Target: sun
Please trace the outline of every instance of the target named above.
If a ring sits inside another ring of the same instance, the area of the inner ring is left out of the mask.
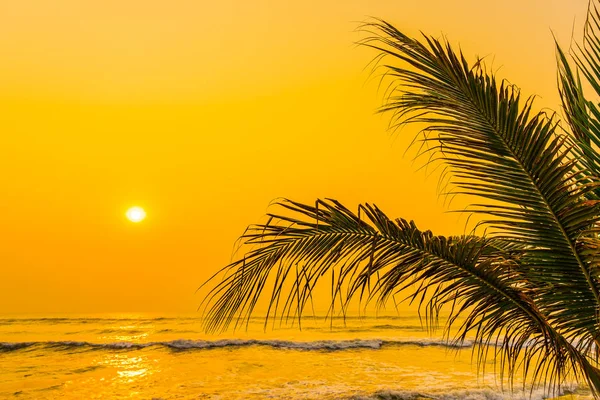
[[[128,220],[135,223],[139,223],[140,222],[146,218],[146,213],[144,209],[140,207],[136,206],[135,206],[128,209],[125,214]]]

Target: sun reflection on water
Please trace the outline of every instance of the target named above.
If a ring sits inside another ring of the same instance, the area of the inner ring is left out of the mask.
[[[140,369],[138,370],[118,371],[117,372],[119,376],[129,378],[141,376],[145,375],[147,371],[147,369]]]
[[[105,341],[113,342],[115,341],[136,343],[148,338],[150,333],[153,332],[153,325],[139,325],[122,325],[110,327],[103,332],[106,334],[98,336],[100,340]]]
[[[107,354],[97,364],[112,368],[116,370],[116,376],[113,378],[121,383],[131,383],[137,380],[153,375],[157,370],[153,366],[153,360],[150,360],[147,356],[143,355],[134,356],[127,353],[119,353],[115,354]]]
[[[107,339],[111,339],[115,341],[128,342],[139,342],[143,339],[144,339],[149,335],[146,333],[142,334],[138,334],[132,335],[134,334],[120,335],[114,335],[104,336],[103,338]]]

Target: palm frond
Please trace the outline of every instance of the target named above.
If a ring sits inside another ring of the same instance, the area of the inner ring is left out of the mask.
[[[600,25],[600,14],[595,3],[590,2],[585,27],[583,45],[576,44],[570,58],[555,40],[557,55],[559,92],[562,102],[564,113],[572,132],[574,141],[577,143],[578,159],[584,166],[586,171],[590,173],[597,179],[600,175],[600,156],[597,151],[600,146],[600,110],[596,103],[586,98],[580,76],[583,75],[585,80],[598,96],[600,89],[600,42],[598,36]],[[600,189],[595,191],[595,197],[600,196]],[[570,60],[574,60],[575,68],[571,67]]]
[[[559,92],[561,98],[564,114],[570,126],[572,132],[576,140],[589,146],[592,140],[596,140],[595,137],[589,137],[590,124],[588,110],[588,102],[585,98],[581,81],[579,74],[573,71],[566,55],[558,43],[555,42],[557,55]]]
[[[485,71],[479,62],[471,66],[461,54],[456,54],[449,44],[424,35],[424,44],[408,37],[384,21],[376,21],[363,27],[372,35],[360,43],[386,55],[401,65],[384,64],[386,76],[394,79],[395,89],[380,111],[392,113],[393,126],[411,123],[423,124],[429,146],[427,151],[434,152],[437,160],[449,166],[453,176],[454,193],[476,196],[484,200],[469,210],[489,217],[483,222],[492,229],[492,234],[523,245],[521,265],[536,288],[536,304],[562,329],[571,330],[571,335],[595,340],[598,307],[600,303],[600,285],[577,246],[579,236],[595,225],[599,217],[596,202],[587,199],[598,186],[581,167],[567,137],[558,131],[556,117],[534,112],[531,98],[522,103],[519,91],[515,86],[497,82],[494,75]]]
[[[442,237],[418,230],[414,223],[401,219],[391,220],[375,206],[367,204],[359,207],[362,218],[334,200],[319,201],[313,206],[286,200],[278,204],[285,212],[271,215],[267,224],[251,226],[241,238],[246,246],[256,246],[242,257],[220,271],[225,276],[211,291],[206,298],[208,309],[204,321],[207,331],[226,329],[233,323],[238,326],[248,320],[264,291],[269,290],[265,323],[271,318],[300,318],[315,286],[332,274],[338,278],[333,283],[332,304],[339,298],[343,307],[354,297],[367,301],[376,298],[382,305],[394,294],[406,289],[412,291],[411,298],[420,300],[420,306],[426,308],[430,317],[425,321],[434,325],[439,308],[451,305],[447,326],[460,325],[453,340],[461,343],[471,334],[477,344],[479,363],[485,362],[490,345],[499,347],[496,351],[502,370],[506,370],[511,378],[521,365],[534,382],[543,378],[546,384],[558,387],[566,374],[578,375],[582,368],[593,368],[585,357],[552,327],[533,302],[534,288],[519,272],[515,265],[518,261],[498,252],[499,244],[476,236]],[[528,367],[534,358],[537,362],[535,370]],[[267,287],[268,277],[273,278],[272,286]]]
[[[241,238],[247,253],[218,272],[209,282],[216,283],[205,298],[205,329],[215,331],[245,324],[263,298],[268,306],[264,323],[273,318],[298,320],[298,324],[318,284],[331,279],[331,301],[329,313],[332,317],[338,304],[343,314],[354,299],[364,304],[374,301],[381,307],[401,291],[409,291],[411,301],[417,301],[429,326],[435,327],[440,308],[450,309],[444,333],[459,343],[471,335],[475,337],[478,362],[487,360],[489,348],[511,379],[519,369],[531,380],[556,388],[568,374],[587,381],[595,396],[600,396],[600,329],[600,155],[600,108],[585,97],[581,75],[600,96],[600,11],[591,1],[584,42],[574,57],[576,69],[571,67],[567,56],[557,44],[559,89],[569,130],[564,130],[557,116],[534,111],[532,98],[522,100],[518,87],[496,79],[479,60],[471,64],[446,42],[424,35],[422,41],[410,38],[383,20],[376,20],[361,27],[371,35],[359,43],[380,53],[376,59],[392,89],[381,111],[391,113],[391,128],[411,123],[421,126],[424,134],[422,152],[433,162],[443,163],[451,173],[451,194],[466,195],[479,199],[468,211],[482,215],[489,237],[471,235],[446,237],[417,229],[414,223],[401,219],[391,220],[374,205],[360,205],[357,215],[335,200],[317,201],[314,206],[286,200],[278,203],[283,211],[269,214],[268,223],[250,226]]]

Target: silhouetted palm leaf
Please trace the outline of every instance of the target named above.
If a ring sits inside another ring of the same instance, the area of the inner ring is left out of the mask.
[[[580,151],[579,161],[584,164],[586,169],[592,173],[596,179],[600,176],[600,156],[596,150],[600,145],[600,110],[596,104],[585,97],[579,71],[583,75],[585,80],[596,93],[600,95],[600,42],[597,37],[600,30],[600,15],[595,4],[591,3],[585,28],[583,46],[575,45],[574,58],[577,69],[575,70],[571,67],[567,56],[557,43],[557,49],[559,76],[559,91],[561,96],[565,116],[570,125],[573,140],[578,143]],[[600,190],[596,189],[596,195],[600,195]]]
[[[428,47],[407,37],[384,21],[371,26],[381,29],[383,35],[367,39],[362,43],[412,65],[410,70],[388,65],[389,74],[398,79],[399,88],[382,110],[394,112],[393,119],[399,123],[423,123],[429,133],[426,140],[433,144],[428,151],[436,150],[438,159],[450,166],[454,176],[455,193],[469,194],[494,201],[475,204],[471,211],[490,216],[484,223],[494,228],[494,234],[523,245],[521,263],[529,278],[536,286],[536,303],[561,328],[572,330],[571,335],[586,337],[585,331],[596,332],[597,321],[596,312],[599,302],[599,285],[578,249],[577,239],[598,221],[597,202],[587,200],[597,185],[591,182],[578,163],[567,138],[559,133],[554,118],[532,113],[532,100],[528,100],[521,108],[518,89],[503,83],[498,86],[493,74],[487,74],[479,67],[471,68],[463,57],[455,55],[450,47],[426,36]],[[596,336],[588,336],[582,346],[589,346]],[[556,302],[558,296],[570,300]]]
[[[451,174],[450,193],[471,196],[479,200],[468,210],[481,215],[489,236],[442,237],[418,230],[414,223],[399,219],[392,221],[376,207],[368,204],[360,206],[358,216],[334,200],[318,201],[314,207],[287,200],[279,203],[285,212],[274,213],[266,224],[251,226],[242,237],[243,244],[254,247],[221,271],[223,278],[207,295],[206,328],[212,331],[238,325],[249,318],[265,289],[269,291],[267,317],[300,318],[318,281],[331,278],[332,292],[331,313],[337,301],[344,311],[352,298],[368,301],[375,298],[382,305],[397,292],[408,289],[428,312],[427,322],[434,325],[439,307],[450,306],[450,314],[446,328],[457,328],[454,340],[463,341],[468,334],[476,337],[479,361],[486,360],[490,343],[496,345],[498,360],[512,379],[519,366],[530,379],[556,388],[568,374],[587,381],[595,395],[600,394],[600,373],[598,367],[600,290],[600,242],[599,238],[600,196],[600,109],[585,98],[579,76],[580,72],[600,95],[600,15],[591,4],[584,42],[575,58],[576,68],[572,68],[566,55],[557,45],[560,93],[570,129],[564,132],[557,116],[533,111],[533,98],[522,100],[517,87],[498,81],[479,61],[471,65],[446,42],[425,35],[421,41],[410,38],[385,21],[377,20],[361,27],[371,35],[360,43],[378,51],[377,63],[391,82],[392,91],[381,111],[391,113],[392,128],[408,123],[421,125],[430,161],[446,164]]]
[[[225,277],[209,294],[206,299],[211,306],[206,315],[207,330],[226,329],[232,322],[237,326],[247,320],[267,284],[268,276],[275,276],[267,288],[271,293],[269,315],[277,315],[279,306],[282,317],[300,317],[317,281],[334,275],[332,305],[338,298],[343,308],[355,294],[361,297],[366,293],[382,302],[395,293],[421,282],[413,294],[414,298],[426,299],[432,317],[441,306],[451,304],[450,325],[460,316],[464,316],[454,340],[463,341],[468,333],[474,333],[480,361],[485,361],[488,344],[499,345],[502,364],[512,373],[518,365],[520,357],[541,359],[539,368],[531,372],[533,379],[543,377],[556,385],[566,373],[578,374],[581,367],[593,369],[585,357],[549,324],[546,317],[536,307],[531,296],[535,288],[519,273],[516,260],[504,258],[496,242],[474,236],[444,237],[419,231],[413,223],[400,219],[392,222],[377,207],[366,204],[360,208],[364,216],[363,220],[336,201],[319,201],[315,207],[286,200],[280,203],[289,213],[271,215],[268,224],[251,226],[242,237],[246,245],[258,245],[241,259],[225,268]],[[377,281],[367,290],[371,278],[377,276]],[[280,299],[287,282],[289,287],[287,293]]]

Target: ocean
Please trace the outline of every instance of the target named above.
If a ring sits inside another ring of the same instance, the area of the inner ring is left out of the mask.
[[[502,383],[492,361],[488,362],[484,373],[479,372],[471,358],[472,343],[467,341],[460,347],[449,345],[439,332],[432,334],[423,329],[418,317],[389,316],[336,318],[332,321],[321,318],[302,319],[302,330],[290,323],[282,326],[270,323],[265,331],[263,318],[254,318],[240,331],[211,335],[204,333],[198,315],[179,316],[103,314],[99,315],[20,316],[16,315],[0,317],[0,398],[13,399],[274,399],[492,399],[544,399],[549,395],[541,389],[522,386],[517,380],[512,390]],[[589,392],[567,382],[559,395],[566,399],[590,399]]]

